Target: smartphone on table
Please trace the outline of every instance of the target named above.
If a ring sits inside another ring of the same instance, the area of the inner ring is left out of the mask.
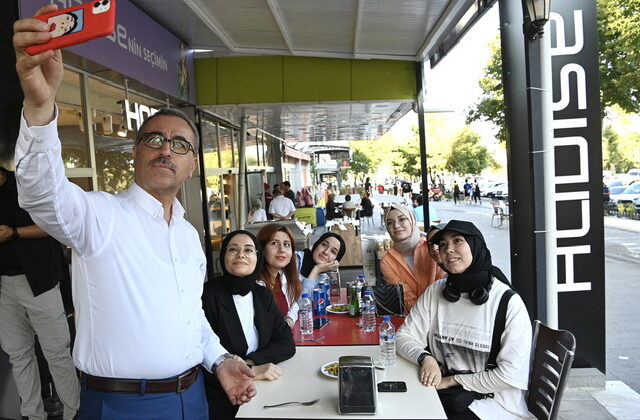
[[[407,390],[406,383],[402,381],[384,381],[377,384],[377,388],[378,392],[406,392]]]
[[[97,0],[78,5],[34,17],[49,24],[49,31],[53,37],[46,43],[28,46],[25,51],[30,55],[38,54],[51,49],[58,49],[85,42],[97,38],[109,35],[113,32],[115,25],[116,0]]]
[[[329,319],[327,318],[314,318],[313,321],[313,325],[314,329],[320,329],[327,325],[329,323]]]

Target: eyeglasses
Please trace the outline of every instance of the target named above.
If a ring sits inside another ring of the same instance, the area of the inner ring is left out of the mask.
[[[140,138],[137,143],[142,142],[146,146],[153,149],[160,149],[165,142],[169,142],[170,150],[176,154],[185,155],[191,150],[195,155],[195,151],[191,143],[185,139],[180,137],[176,137],[169,139],[158,133],[153,132],[149,133],[144,133]]]
[[[247,258],[252,258],[257,256],[258,255],[258,251],[254,249],[250,248],[247,248],[243,250],[239,248],[232,247],[227,249],[227,253],[232,256],[235,257],[241,255],[242,255]]]

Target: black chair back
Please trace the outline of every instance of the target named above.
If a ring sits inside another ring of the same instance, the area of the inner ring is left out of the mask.
[[[552,420],[557,418],[561,399],[575,354],[576,343],[574,335],[568,331],[551,329],[537,320],[534,324],[533,345],[531,355],[530,374],[527,398],[527,405],[530,412],[539,420]]]

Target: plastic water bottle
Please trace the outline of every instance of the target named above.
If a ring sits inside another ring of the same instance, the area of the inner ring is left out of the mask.
[[[360,307],[362,309],[363,302],[362,304],[363,289],[367,286],[366,276],[362,274],[363,275],[358,275],[358,278],[356,282],[357,291]]]
[[[366,290],[363,299],[363,305],[361,311],[361,323],[364,333],[374,332],[376,329],[376,308],[374,300],[372,294],[372,290]]]
[[[299,308],[298,314],[300,329],[302,335],[309,335],[313,333],[313,314],[312,303],[309,297],[308,293],[303,293]]]
[[[379,329],[381,361],[382,365],[387,366],[391,366],[395,364],[396,358],[395,329],[390,319],[390,316],[384,316]]]

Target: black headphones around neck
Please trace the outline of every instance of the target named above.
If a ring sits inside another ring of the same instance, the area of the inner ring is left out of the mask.
[[[487,302],[489,297],[489,293],[493,283],[493,279],[491,279],[488,285],[473,290],[469,293],[469,297],[472,302],[477,305],[481,305]],[[450,280],[447,280],[442,292],[443,296],[447,301],[452,302],[456,302],[460,299],[461,293]]]

